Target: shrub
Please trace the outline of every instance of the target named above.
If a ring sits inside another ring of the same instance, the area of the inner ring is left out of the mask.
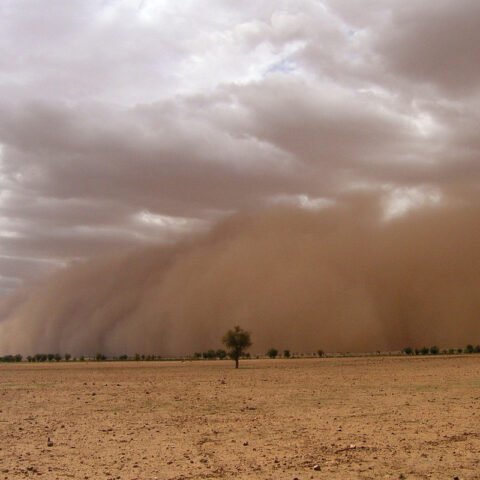
[[[221,360],[225,359],[227,356],[227,352],[225,350],[221,349],[217,349],[216,353],[216,357],[220,359]]]
[[[465,349],[465,353],[470,354],[474,353],[474,346],[470,344],[468,344]]]
[[[278,350],[274,348],[270,348],[267,352],[267,356],[272,359],[276,358],[278,355]]]
[[[434,345],[435,346],[431,346],[429,350],[430,354],[435,355],[437,355],[439,352],[439,350],[438,346]]]
[[[291,356],[290,350],[287,349],[283,351],[283,356],[286,358],[290,358]]]
[[[413,355],[414,351],[413,348],[409,347],[406,347],[402,350],[404,354],[409,355]]]
[[[429,348],[424,346],[424,347],[421,348],[420,353],[423,355],[428,355],[429,351]]]

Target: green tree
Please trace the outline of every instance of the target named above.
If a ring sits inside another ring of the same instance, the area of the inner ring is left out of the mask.
[[[290,350],[284,350],[283,355],[286,358],[290,358],[291,355]]]
[[[439,352],[439,348],[435,345],[431,347],[430,348],[430,354],[435,355],[437,355]]]
[[[409,347],[405,347],[403,350],[403,353],[407,355],[413,355],[414,353],[414,352],[413,348]]]
[[[239,360],[242,355],[246,353],[245,351],[252,345],[250,333],[244,330],[240,326],[235,326],[233,330],[228,330],[224,336],[223,335],[222,341],[227,348],[229,356],[235,361],[235,368],[238,368],[239,364]]]

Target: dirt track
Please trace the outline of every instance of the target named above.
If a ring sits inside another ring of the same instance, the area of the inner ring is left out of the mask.
[[[194,362],[29,364],[0,365],[0,479],[38,478],[53,479],[190,479],[194,478],[279,479],[385,478],[480,479],[480,356],[426,358],[386,358],[243,361],[239,370],[234,370],[230,361]],[[48,437],[54,445],[47,445]]]

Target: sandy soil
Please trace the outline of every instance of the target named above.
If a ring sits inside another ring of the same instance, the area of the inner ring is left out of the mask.
[[[230,361],[194,362],[29,364],[0,365],[0,479],[36,478],[57,479],[187,479],[208,478],[263,479],[434,478],[480,479],[480,356],[426,358],[382,358],[243,361],[239,370],[234,370]]]

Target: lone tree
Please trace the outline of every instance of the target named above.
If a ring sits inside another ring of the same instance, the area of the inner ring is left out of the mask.
[[[238,368],[239,364],[239,359],[252,344],[251,342],[250,333],[244,330],[240,326],[235,326],[233,330],[228,330],[222,339],[222,341],[227,348],[229,356],[235,361],[235,368]]]

